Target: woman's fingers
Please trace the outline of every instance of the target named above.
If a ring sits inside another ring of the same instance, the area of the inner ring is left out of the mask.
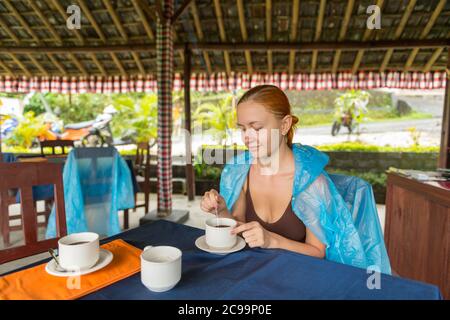
[[[254,230],[255,229],[250,229],[250,230],[243,232],[242,235],[244,238],[245,239],[249,238],[257,236],[256,235],[256,234]]]
[[[201,206],[202,210],[210,213],[214,213],[216,208],[220,209],[219,210],[223,207],[225,203],[223,198],[222,197],[215,189],[211,189],[210,191],[205,192],[204,196],[202,197]]]
[[[250,241],[252,242],[247,242],[248,246],[251,248],[260,247],[260,245],[258,241]]]
[[[206,211],[207,212],[212,212],[214,208],[215,203],[211,201],[211,197],[210,192],[206,192],[202,199],[201,204],[202,210]]]
[[[236,227],[231,231],[232,234],[236,234],[247,231],[248,230],[252,229],[256,227],[256,224],[253,222],[249,222]]]
[[[208,194],[209,200],[209,202],[212,206],[214,208],[218,206],[218,197],[217,190],[216,192],[213,188]]]

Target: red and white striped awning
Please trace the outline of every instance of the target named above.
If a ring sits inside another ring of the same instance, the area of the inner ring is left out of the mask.
[[[385,88],[408,89],[440,89],[445,88],[446,80],[446,74],[444,71],[423,73],[417,72],[388,72],[384,73],[368,72],[361,72],[356,74],[346,73],[333,74],[329,73],[299,74],[290,75],[286,73],[262,74],[232,73],[228,78],[225,73],[203,74],[192,74],[190,81],[191,90],[198,91],[231,91],[241,89],[247,89],[262,84],[274,84],[284,90],[319,90],[342,89],[368,89]],[[61,93],[65,94],[70,93],[104,93],[102,94],[137,92],[157,92],[156,77],[152,75],[131,77],[122,76],[106,77],[97,76],[85,77],[25,77],[15,78],[7,76],[0,76],[0,92],[12,93],[45,92]],[[173,86],[175,91],[181,91],[184,86],[181,75],[177,72],[174,76]]]

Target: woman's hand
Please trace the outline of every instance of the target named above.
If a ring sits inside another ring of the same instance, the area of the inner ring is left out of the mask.
[[[216,191],[216,190],[212,189],[211,190],[205,193],[201,200],[200,206],[203,211],[210,213],[215,214],[216,207],[219,214],[226,213],[228,212],[224,198]]]
[[[275,238],[272,233],[263,228],[260,223],[256,221],[251,222],[242,224],[234,228],[231,232],[233,234],[237,234],[242,232],[242,236],[243,236],[247,244],[252,248],[254,247],[269,248],[273,247],[273,243]]]

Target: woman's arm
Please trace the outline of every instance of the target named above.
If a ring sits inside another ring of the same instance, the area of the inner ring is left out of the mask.
[[[306,227],[306,236],[305,243],[300,242],[288,239],[282,236],[275,233],[269,232],[271,233],[270,237],[269,248],[275,248],[288,250],[307,255],[319,258],[324,258],[326,248],[324,244]]]
[[[319,258],[325,258],[325,247],[309,229],[306,229],[306,236],[305,243],[300,242],[288,239],[278,234],[269,231],[263,228],[260,223],[256,221],[253,221],[237,227],[232,231],[233,234],[242,233],[242,235],[250,247],[257,247],[277,249],[283,249]]]

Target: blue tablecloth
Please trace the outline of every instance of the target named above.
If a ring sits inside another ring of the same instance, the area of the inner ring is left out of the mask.
[[[194,241],[205,232],[199,229],[164,221],[159,221],[128,231],[107,239],[102,243],[120,238],[141,249],[148,245],[168,245],[175,246],[182,250],[182,279],[174,289],[163,293],[153,293],[142,285],[139,273],[84,297],[83,299],[229,299],[387,299],[443,299],[437,286],[386,275],[381,275],[381,289],[368,290],[366,283],[369,275],[365,270],[282,250],[262,249],[251,249],[247,247],[239,252],[223,256],[206,253],[196,248]]]

